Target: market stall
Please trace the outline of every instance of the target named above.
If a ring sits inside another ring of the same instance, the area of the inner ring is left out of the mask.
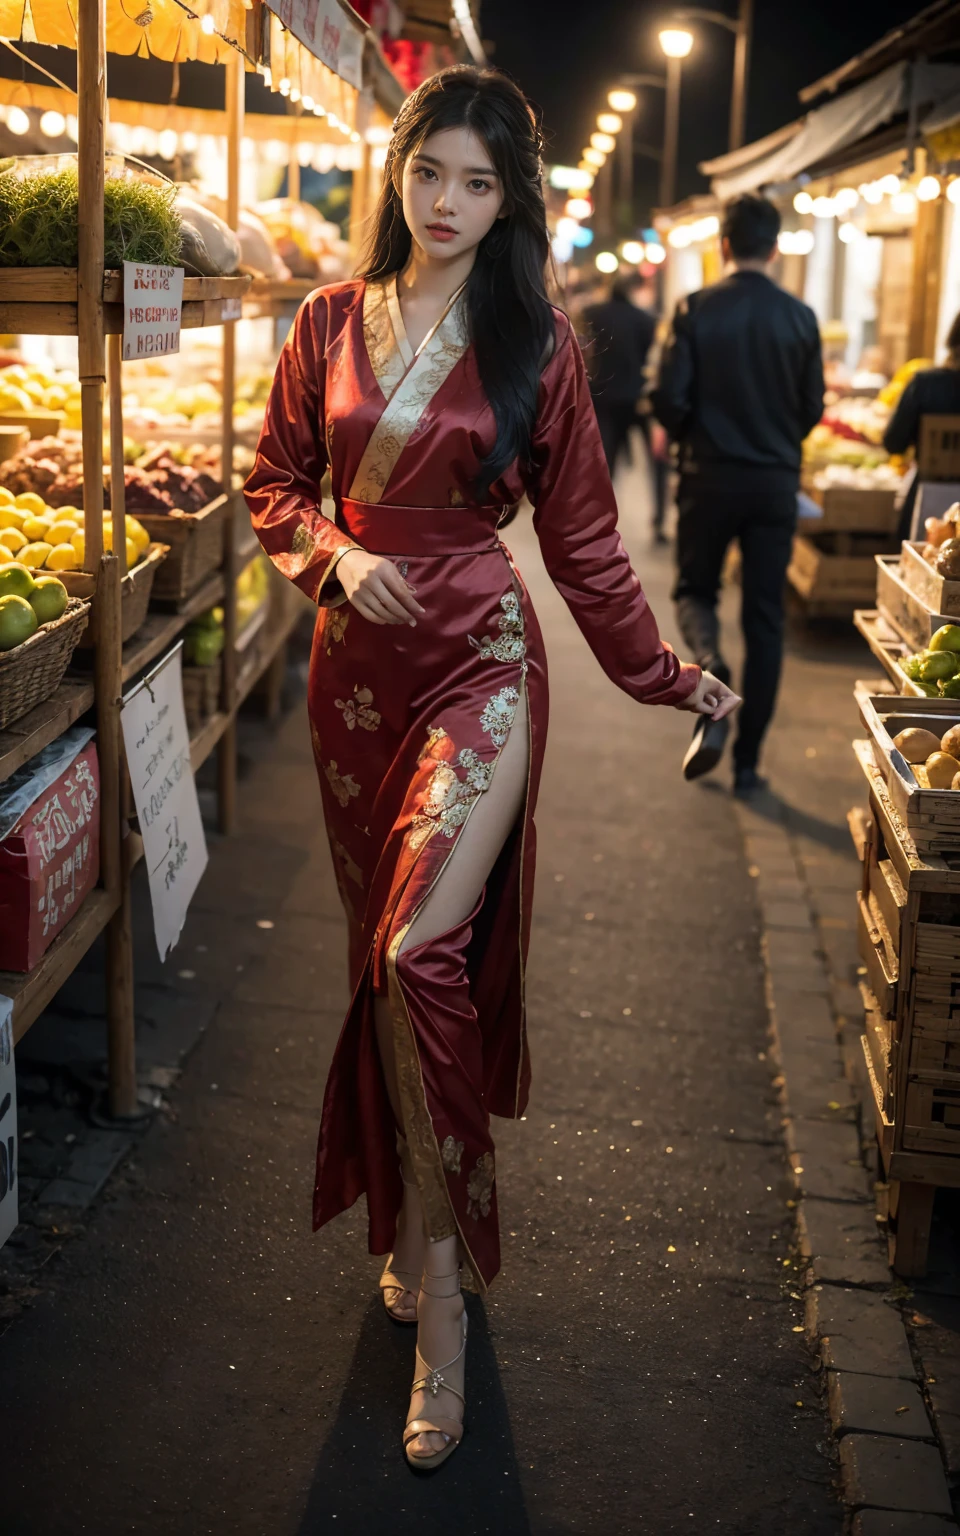
[[[234,823],[235,717],[242,702],[263,678],[274,708],[285,641],[301,610],[299,595],[262,562],[239,489],[244,449],[255,441],[265,388],[238,386],[236,330],[255,280],[239,258],[262,234],[241,219],[244,147],[263,134],[283,152],[291,210],[298,206],[291,168],[309,143],[311,155],[371,154],[358,128],[363,27],[346,6],[347,70],[358,83],[337,76],[267,11],[199,5],[193,16],[166,0],[129,25],[118,5],[82,0],[77,18],[50,0],[36,0],[29,13],[30,39],[77,49],[76,156],[21,160],[0,177],[0,332],[14,343],[0,367],[0,793],[78,722],[95,720],[99,884],[84,890],[78,911],[65,908],[42,951],[0,975],[0,992],[13,999],[14,1039],[21,1039],[98,935],[106,929],[110,1112],[127,1117],[137,1112],[129,877],[144,848],[134,826],[120,737],[121,696],[182,641],[184,692],[193,771],[217,750],[219,825],[228,832]],[[162,125],[142,103],[112,101],[107,129],[106,48],[218,63],[227,79],[224,112],[164,108]],[[130,318],[119,265],[122,258],[169,271],[186,264],[180,311],[183,372],[169,356],[122,362],[121,336]],[[159,158],[221,153],[222,202],[192,196],[131,159],[130,133],[153,133]],[[244,123],[244,71],[253,69],[302,108],[254,127]],[[53,114],[69,127],[68,94],[56,87],[1,84],[0,112]],[[15,16],[0,8],[0,37],[21,37],[23,8]],[[45,239],[28,247],[26,231],[40,229]],[[281,298],[292,314],[300,289]],[[276,282],[298,282],[285,265]],[[326,274],[316,265],[309,286]]]

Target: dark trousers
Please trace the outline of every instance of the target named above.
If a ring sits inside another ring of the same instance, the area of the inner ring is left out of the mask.
[[[632,427],[638,424],[643,433],[654,481],[654,508],[653,527],[658,533],[663,527],[665,512],[668,466],[654,457],[650,437],[650,417],[637,414],[635,401],[610,400],[598,395],[593,399],[608,469],[612,479],[620,454],[629,450],[629,434]]]
[[[782,662],[785,582],[796,522],[797,476],[789,472],[725,469],[723,473],[682,477],[678,491],[677,580],[673,594],[679,627],[696,660],[706,662],[720,654],[719,623],[716,609],[724,559],[731,540],[738,539],[741,552],[741,619],[746,651],[734,762],[737,768],[756,767],[764,734],[773,715]]]

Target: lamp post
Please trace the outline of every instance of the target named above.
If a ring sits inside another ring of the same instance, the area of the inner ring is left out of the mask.
[[[675,192],[679,126],[679,108],[682,59],[689,55],[693,44],[693,36],[687,29],[670,27],[659,31],[659,41],[666,58],[666,86],[663,159],[661,163],[660,200],[661,207],[670,207],[675,199]]]
[[[693,38],[682,24],[691,20],[709,21],[724,27],[735,35],[734,67],[729,124],[728,147],[731,151],[743,145],[745,130],[747,80],[753,17],[753,0],[739,0],[738,15],[734,18],[722,12],[698,7],[686,8],[672,13],[671,22],[675,21],[678,25],[660,33],[661,47],[665,36],[679,37],[682,33],[690,37],[690,43],[682,57],[689,53]]]

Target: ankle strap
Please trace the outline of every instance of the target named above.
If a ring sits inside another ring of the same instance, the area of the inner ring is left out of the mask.
[[[431,1275],[424,1273],[421,1279],[421,1292],[434,1299],[453,1299],[460,1295],[460,1268],[459,1270],[443,1275]],[[457,1278],[458,1283],[455,1291],[448,1293],[437,1293],[428,1288],[428,1282],[435,1280],[443,1280],[449,1278]]]

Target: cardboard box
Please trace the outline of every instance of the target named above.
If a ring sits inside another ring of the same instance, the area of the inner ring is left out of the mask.
[[[73,916],[96,883],[99,872],[100,801],[98,759],[92,740],[49,787],[28,807],[0,845],[0,969],[21,972],[30,971]]]

